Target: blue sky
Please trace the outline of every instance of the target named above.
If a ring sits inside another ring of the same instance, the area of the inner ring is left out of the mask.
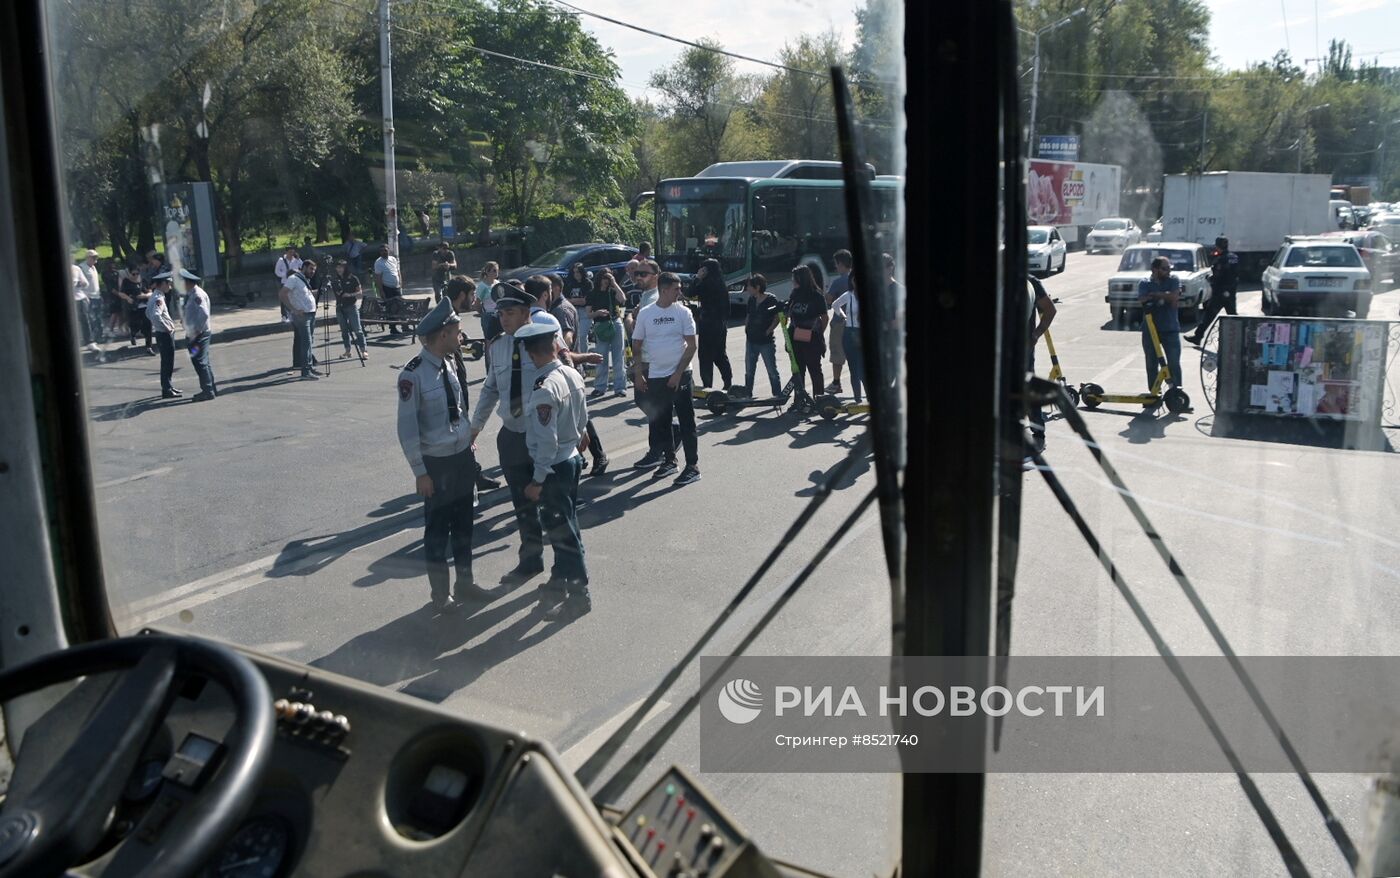
[[[1212,51],[1223,66],[1236,69],[1255,61],[1268,60],[1278,49],[1289,48],[1297,63],[1325,54],[1329,38],[1345,39],[1354,47],[1356,58],[1377,59],[1400,67],[1400,0],[1208,0],[1212,15]],[[711,36],[738,53],[772,59],[787,40],[798,33],[836,29],[848,43],[854,38],[856,0],[711,0],[701,3],[678,3],[673,0],[577,0],[580,7],[666,33],[689,38]],[[616,53],[628,92],[641,96],[652,72],[672,62],[682,47],[677,44],[584,16],[583,24]],[[758,73],[766,68],[738,61],[737,70]]]

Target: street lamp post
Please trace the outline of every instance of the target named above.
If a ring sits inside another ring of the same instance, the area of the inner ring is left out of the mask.
[[[380,0],[379,7],[381,71],[381,90],[383,125],[383,140],[385,175],[384,191],[385,199],[386,241],[390,254],[397,257],[399,253],[399,245],[396,185],[395,146],[392,87],[391,22],[390,0]]]
[[[1027,154],[1030,155],[1035,148],[1035,134],[1038,103],[1038,84],[1040,72],[1040,40],[1043,35],[1054,31],[1068,24],[1076,17],[1084,13],[1086,9],[1081,7],[1068,15],[1063,19],[1032,32],[1023,28],[1017,28],[1023,32],[1033,36],[1034,40],[1032,76],[1032,96],[1029,121]]]

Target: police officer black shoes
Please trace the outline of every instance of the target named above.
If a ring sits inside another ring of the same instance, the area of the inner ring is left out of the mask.
[[[543,558],[537,558],[529,561],[521,561],[516,567],[509,571],[502,577],[501,584],[505,586],[518,586],[544,571]]]
[[[192,397],[192,401],[196,402],[209,401],[215,399],[215,394],[205,391]]]
[[[183,396],[182,392],[173,388],[168,390],[162,391],[162,398],[165,399],[177,398]]]

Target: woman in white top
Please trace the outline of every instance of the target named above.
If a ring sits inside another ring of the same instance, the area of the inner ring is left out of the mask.
[[[845,323],[842,333],[842,344],[848,366],[854,400],[858,404],[862,402],[863,380],[863,352],[861,347],[859,302],[855,294],[855,277],[853,273],[849,279],[850,287],[833,302],[832,309]]]

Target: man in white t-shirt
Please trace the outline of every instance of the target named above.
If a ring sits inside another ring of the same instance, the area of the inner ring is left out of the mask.
[[[675,273],[660,274],[657,301],[642,308],[637,315],[633,332],[634,376],[639,402],[649,421],[649,452],[637,465],[638,469],[657,466],[652,478],[659,479],[677,473],[671,425],[673,411],[679,423],[686,464],[674,483],[677,487],[699,481],[698,448],[689,365],[697,350],[696,324],[691,309],[678,302],[681,292],[681,281]]]
[[[279,302],[281,307],[282,319],[284,323],[291,322],[290,310],[286,301],[282,296],[281,290],[286,286],[285,282],[288,275],[301,269],[303,261],[299,257],[296,247],[288,246],[281,257],[279,257],[274,267],[274,273],[277,279],[279,287]]]
[[[381,245],[379,252],[379,257],[374,264],[373,270],[379,294],[390,316],[395,316],[402,311],[402,289],[400,265],[398,258],[392,255],[387,245]],[[389,324],[390,336],[397,337],[408,332],[408,324]]]

